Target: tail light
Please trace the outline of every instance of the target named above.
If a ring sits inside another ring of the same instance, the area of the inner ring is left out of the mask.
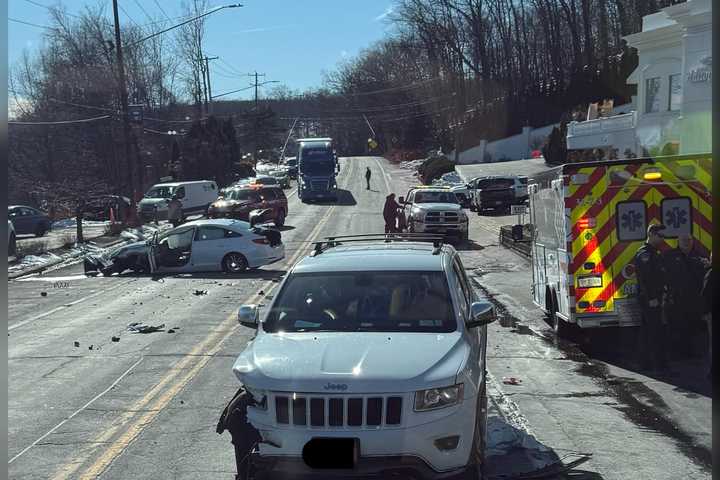
[[[264,237],[262,238],[257,238],[252,240],[252,242],[257,244],[264,245],[269,245],[270,243],[269,239]]]
[[[578,219],[577,224],[580,229],[586,229],[595,228],[596,226],[596,219],[593,217],[583,217],[583,218]]]

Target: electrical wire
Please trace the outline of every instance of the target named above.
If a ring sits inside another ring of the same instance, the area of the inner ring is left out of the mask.
[[[36,122],[30,122],[8,121],[8,125],[61,125],[70,124],[87,123],[111,118],[111,115],[104,115],[104,116],[82,119],[62,121]]]
[[[36,2],[32,0],[23,0],[30,4],[43,8],[48,9],[46,10],[53,12],[56,8],[57,7],[53,7]],[[80,16],[66,12],[62,12],[69,16],[77,18],[81,18]]]
[[[44,25],[37,24],[17,19],[9,17],[7,17],[9,21],[13,22],[27,25],[39,28],[51,30],[57,30],[57,28]]]

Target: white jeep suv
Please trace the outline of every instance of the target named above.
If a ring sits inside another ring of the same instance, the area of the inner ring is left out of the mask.
[[[487,402],[485,387],[486,325],[496,319],[492,305],[477,298],[454,247],[402,234],[390,237],[380,236],[337,237],[315,245],[315,251],[292,267],[260,321],[258,306],[246,305],[239,309],[239,323],[256,328],[258,333],[236,360],[233,371],[252,397],[246,419],[257,431],[260,446],[252,451],[251,460],[256,472],[287,475],[365,476],[394,473],[417,478],[455,478],[474,473],[482,466],[486,432]],[[326,456],[309,462],[304,454],[312,447]],[[342,458],[347,459],[347,469],[331,469]]]

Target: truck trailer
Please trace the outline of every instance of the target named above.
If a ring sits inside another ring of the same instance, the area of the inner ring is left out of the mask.
[[[569,325],[585,328],[636,326],[640,324],[639,304],[636,298],[637,284],[633,263],[634,254],[646,239],[646,229],[651,222],[665,225],[663,251],[675,247],[679,235],[690,234],[694,238],[696,251],[707,258],[712,247],[712,154],[698,154],[624,160],[565,164],[535,177],[529,188],[530,218],[534,228],[532,243],[532,292],[534,303],[546,312],[558,336],[565,334]]]

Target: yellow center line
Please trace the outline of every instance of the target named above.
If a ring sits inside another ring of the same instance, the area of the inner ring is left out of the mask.
[[[197,345],[164,376],[161,381],[140,399],[114,423],[89,444],[95,446],[107,443],[122,429],[126,428],[122,435],[109,446],[78,478],[85,479],[96,478],[109,466],[142,431],[200,371],[219,350],[225,341],[238,330],[235,313],[224,320],[217,329],[201,343]],[[97,447],[90,447],[84,454],[64,466],[53,478],[57,480],[70,478],[89,458]],[[335,209],[333,204],[321,218],[308,236],[309,239],[316,237],[332,215]],[[246,303],[257,303],[261,298],[259,291],[271,290],[273,281],[267,281]],[[309,247],[299,249],[286,263],[289,267],[293,266],[300,256],[307,251]],[[137,413],[158,397],[150,409],[138,419],[130,423]],[[187,373],[171,384],[183,371]],[[202,351],[207,351],[206,356],[198,357]],[[195,365],[189,365],[194,361]]]

